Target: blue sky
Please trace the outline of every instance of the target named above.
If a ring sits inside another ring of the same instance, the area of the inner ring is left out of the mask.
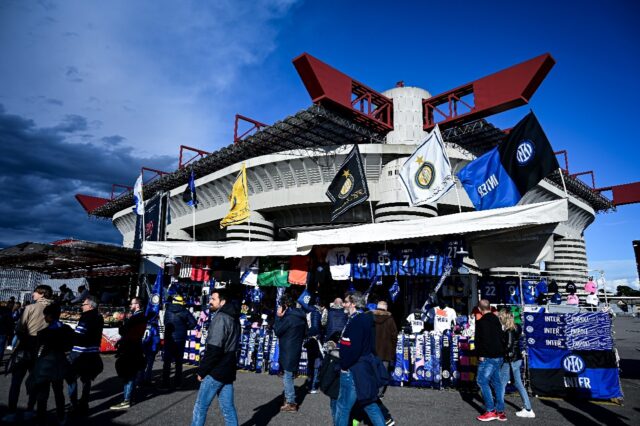
[[[640,64],[640,31],[634,21],[640,8],[633,2],[538,2],[534,5],[508,1],[394,2],[296,1],[292,0],[199,2],[195,1],[23,1],[11,0],[0,3],[0,136],[4,152],[0,165],[0,192],[0,245],[70,237],[116,242],[119,236],[107,221],[88,220],[72,195],[78,192],[107,196],[113,183],[132,184],[141,165],[175,170],[180,143],[212,151],[231,143],[235,112],[269,124],[308,106],[311,102],[290,60],[306,51],[381,92],[400,80],[436,94],[548,51],[558,61],[528,106],[489,118],[499,127],[511,127],[530,107],[535,111],[556,150],[568,149],[571,172],[594,170],[598,187],[638,181],[637,100],[640,84],[636,77]],[[598,217],[586,232],[588,254],[593,268],[607,270],[607,281],[638,283],[631,241],[640,238],[640,205],[631,205]]]

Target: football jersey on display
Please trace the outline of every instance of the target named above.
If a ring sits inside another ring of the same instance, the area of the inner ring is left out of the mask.
[[[388,276],[393,275],[393,265],[391,252],[387,250],[381,250],[377,252],[377,256],[375,264],[375,276]]]
[[[245,285],[256,286],[257,284],[257,279],[259,271],[259,257],[243,257],[240,261],[240,282]]]
[[[421,256],[420,258],[416,247],[404,247],[404,248],[397,249],[393,260],[394,268],[393,272],[399,275],[419,275],[421,268]]]
[[[519,282],[516,280],[508,280],[503,283],[504,296],[504,300],[507,304],[518,305],[521,303],[520,290]]]
[[[348,280],[351,275],[351,264],[349,260],[350,247],[337,247],[327,251],[326,261],[329,265],[330,272],[333,280]]]
[[[258,285],[263,286],[289,287],[288,278],[289,259],[273,258],[265,257],[260,263],[260,269],[261,271],[258,276]]]
[[[352,274],[351,274],[354,279],[369,279],[375,276],[375,262],[372,261],[370,253],[365,251],[352,252]]]
[[[424,252],[423,259],[424,257],[423,271],[424,275],[440,277],[444,271],[445,257],[441,249],[439,244],[433,244],[424,248]]]
[[[445,307],[443,310],[437,307],[433,310],[435,311],[434,324],[434,331],[442,333],[446,330],[450,330],[455,324],[456,316],[457,316],[455,310],[449,307]]]
[[[524,304],[535,304],[538,295],[537,290],[537,283],[532,280],[526,280],[522,282]]]
[[[501,302],[500,284],[498,280],[485,280],[480,283],[481,298],[487,300],[491,303],[495,304]]]

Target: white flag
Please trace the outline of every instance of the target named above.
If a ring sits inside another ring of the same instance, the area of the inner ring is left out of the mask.
[[[442,137],[438,126],[436,126],[423,142],[402,166],[399,175],[407,193],[411,206],[435,202],[453,187],[454,183],[449,160],[446,154]]]
[[[132,210],[138,215],[143,215],[144,213],[143,187],[142,175],[141,173],[134,185],[133,194],[135,205]]]

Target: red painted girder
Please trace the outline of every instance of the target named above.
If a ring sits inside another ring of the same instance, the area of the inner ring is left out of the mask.
[[[109,199],[87,195],[80,194],[76,194],[75,197],[77,200],[85,210],[89,213],[111,201]]]
[[[430,130],[437,124],[443,129],[485,117],[527,104],[541,83],[555,64],[555,60],[547,53],[537,57],[435,96],[423,101],[424,125],[424,130]],[[458,113],[459,107],[466,112]]]
[[[392,116],[393,105],[392,100],[350,77],[327,64],[308,54],[304,53],[292,61],[314,103],[338,109],[350,115],[358,122],[382,132],[387,132],[393,129]]]
[[[613,203],[616,207],[618,206],[630,204],[640,203],[640,182],[635,182],[633,183],[625,184],[602,188],[597,189],[598,192],[607,191],[612,191],[613,195]]]

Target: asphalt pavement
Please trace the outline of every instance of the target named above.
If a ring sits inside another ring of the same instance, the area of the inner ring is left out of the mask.
[[[509,424],[552,425],[577,424],[582,426],[594,424],[619,425],[640,425],[640,319],[619,316],[614,323],[616,345],[620,354],[622,387],[625,395],[623,405],[545,398],[531,398],[536,419],[521,419],[514,415],[521,407],[518,394],[507,395],[507,415]],[[69,418],[69,425],[182,425],[189,425],[198,387],[194,368],[185,367],[185,383],[182,389],[171,392],[162,392],[155,387],[145,388],[138,394],[138,402],[127,410],[115,411],[108,408],[122,400],[122,381],[115,376],[113,355],[104,355],[105,370],[94,383],[88,419]],[[275,376],[240,371],[235,386],[235,401],[240,425],[331,425],[329,399],[321,393],[308,395],[304,389],[304,377],[295,380],[300,408],[299,413],[280,413],[279,408],[282,404],[282,380]],[[479,394],[460,393],[456,391],[390,387],[383,401],[391,412],[398,425],[423,425],[436,423],[440,425],[466,425],[481,424],[474,419],[482,411],[482,401]],[[0,418],[6,414],[10,376],[1,375],[0,380]],[[224,424],[215,399],[207,417],[207,425]],[[158,357],[155,365],[154,380],[159,383],[161,364]],[[55,424],[53,395],[49,402],[51,424]],[[26,395],[23,387],[19,406],[23,411],[26,407]],[[20,422],[27,425],[31,422]]]

